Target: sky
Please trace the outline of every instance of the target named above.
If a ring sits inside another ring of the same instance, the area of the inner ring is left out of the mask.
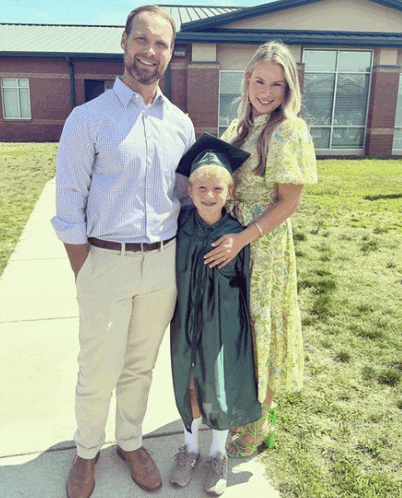
[[[157,2],[156,0],[114,0],[67,0],[62,1],[54,0],[3,0],[0,9],[0,22],[8,23],[83,24],[118,25],[123,25],[128,14],[132,9],[147,3],[157,3],[161,5],[183,5],[233,6],[250,7],[267,3],[262,0],[169,0]]]

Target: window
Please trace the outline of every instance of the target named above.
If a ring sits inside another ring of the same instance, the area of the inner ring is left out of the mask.
[[[1,83],[3,107],[3,117],[6,119],[30,119],[31,117],[30,95],[29,90],[29,80],[26,78],[2,78]]]
[[[372,55],[371,51],[325,50],[304,50],[303,54],[305,66],[304,83],[304,95],[305,105],[311,120],[311,132],[317,149],[354,149],[363,148],[365,135],[371,73]]]
[[[237,117],[237,107],[235,104],[235,100],[240,94],[240,89],[244,71],[237,71],[223,70],[220,71],[219,94],[219,115],[218,136],[220,137],[232,120]]]
[[[393,150],[402,151],[402,73],[400,74],[399,83],[398,94],[396,114],[395,125],[393,145]]]
[[[114,82],[113,80],[92,80],[86,79],[84,84],[85,86],[85,103],[99,96],[105,91],[113,88]]]

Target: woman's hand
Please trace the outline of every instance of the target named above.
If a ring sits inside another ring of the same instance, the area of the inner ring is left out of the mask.
[[[242,239],[241,234],[228,234],[223,236],[213,243],[211,245],[215,248],[204,256],[204,264],[208,264],[210,269],[214,267],[219,264],[218,269],[222,268],[232,260],[234,259],[244,246]]]

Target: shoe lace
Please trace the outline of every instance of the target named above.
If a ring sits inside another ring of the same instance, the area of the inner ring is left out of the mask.
[[[225,459],[219,459],[211,457],[209,460],[209,463],[212,469],[213,474],[217,476],[220,476],[224,474]]]
[[[180,448],[179,446],[179,451],[175,456],[175,461],[177,462],[178,466],[184,466],[186,463],[187,455],[187,451],[185,446],[181,446]]]

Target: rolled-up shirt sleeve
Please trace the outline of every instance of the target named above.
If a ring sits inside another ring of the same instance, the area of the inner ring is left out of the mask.
[[[74,244],[85,244],[87,240],[87,228],[86,209],[92,176],[92,171],[96,153],[94,136],[89,123],[81,109],[75,108],[67,119],[60,139],[57,157],[56,178],[56,216],[52,218],[51,222],[59,239],[65,243]]]

